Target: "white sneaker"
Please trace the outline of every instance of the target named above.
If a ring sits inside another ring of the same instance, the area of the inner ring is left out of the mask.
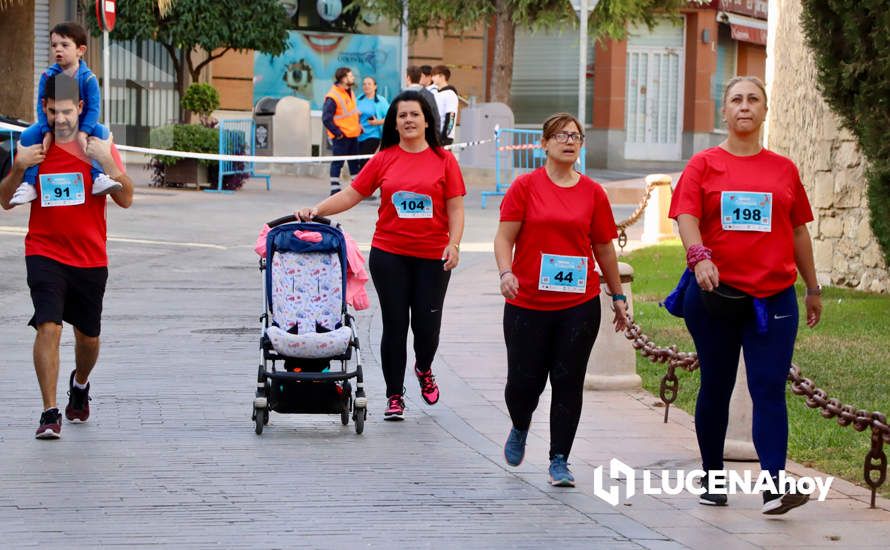
[[[121,184],[105,174],[101,174],[93,180],[92,195],[96,196],[108,194],[123,188]]]
[[[36,199],[37,197],[36,186],[23,182],[18,186],[9,203],[14,206],[23,205]]]

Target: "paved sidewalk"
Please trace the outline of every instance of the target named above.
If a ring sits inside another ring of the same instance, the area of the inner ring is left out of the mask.
[[[675,408],[666,426],[653,396],[643,392],[586,392],[583,418],[571,459],[578,489],[553,489],[545,482],[549,401],[545,392],[535,417],[526,460],[519,469],[505,466],[501,448],[510,424],[503,401],[505,357],[500,325],[502,309],[490,247],[497,221],[497,208],[479,209],[479,188],[471,187],[461,266],[453,276],[446,304],[441,349],[434,366],[443,396],[434,408],[425,405],[409,372],[407,418],[403,423],[383,423],[384,388],[378,365],[380,320],[371,284],[372,307],[358,315],[371,414],[361,437],[334,416],[273,415],[263,436],[255,436],[250,415],[256,371],[262,287],[252,246],[261,224],[326,195],[326,181],[276,177],[270,193],[256,180],[233,196],[140,187],[132,210],[108,209],[111,265],[100,362],[92,378],[92,417],[87,425],[64,424],[60,442],[32,439],[41,408],[31,362],[32,329],[25,325],[32,311],[25,281],[22,237],[29,209],[21,207],[0,215],[0,344],[4,352],[0,400],[7,410],[0,418],[0,535],[3,547],[78,548],[143,546],[253,548],[666,548],[885,547],[890,533],[890,506],[869,511],[866,491],[836,480],[829,501],[811,504],[775,520],[759,514],[759,497],[736,497],[723,509],[704,508],[689,494],[659,498],[637,495],[614,508],[593,495],[594,469],[615,457],[638,469],[693,468],[698,461],[691,418]],[[374,206],[363,203],[337,219],[359,242],[368,243],[373,230]],[[73,340],[67,328],[63,340],[60,404],[66,403],[65,382],[73,362]]]

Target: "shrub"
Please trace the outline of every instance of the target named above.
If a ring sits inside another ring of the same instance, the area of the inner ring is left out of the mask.
[[[841,118],[843,124],[857,139],[860,149],[870,164],[867,175],[871,226],[884,253],[886,261],[890,265],[890,168],[890,65],[890,42],[887,30],[890,26],[890,0],[802,0],[802,23],[807,42],[815,55],[820,91],[828,104]]]
[[[150,135],[151,147],[186,152],[217,154],[219,149],[219,130],[199,125],[189,124],[173,124],[152,129]],[[148,163],[148,167],[152,174],[151,179],[153,184],[157,186],[165,185],[166,166],[172,165],[179,161],[181,157],[154,155]],[[238,190],[247,178],[246,174],[230,174],[223,177],[223,188],[229,190]],[[212,182],[216,182],[219,169],[218,161],[198,159],[197,162],[208,167],[208,179]],[[234,154],[241,154],[243,151],[234,151]]]
[[[219,108],[220,102],[218,91],[214,87],[209,84],[203,83],[192,83],[187,89],[181,100],[181,107],[186,110],[194,112],[198,114],[202,125],[209,127],[214,127],[218,121],[212,118],[212,112]]]

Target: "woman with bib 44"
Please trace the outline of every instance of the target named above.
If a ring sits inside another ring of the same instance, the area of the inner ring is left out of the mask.
[[[794,162],[761,146],[760,130],[767,113],[767,96],[762,82],[753,76],[735,77],[725,87],[723,112],[729,135],[721,144],[694,155],[683,172],[672,198],[670,217],[676,220],[686,252],[689,274],[682,299],[682,315],[694,341],[700,365],[701,381],[695,412],[696,433],[706,475],[702,481],[701,504],[726,506],[727,496],[716,492],[709,482],[710,472],[724,470],[723,455],[730,405],[741,350],[744,354],[748,386],[753,402],[753,439],[762,470],[769,472],[775,483],[785,466],[788,432],[785,388],[798,328],[798,307],[794,285],[799,271],[806,285],[806,324],[813,328],[821,319],[821,290],[817,282],[811,240],[805,224],[813,220],[811,208]],[[807,502],[808,495],[788,492],[777,485],[776,490],[763,492],[763,514],[782,514]]]
[[[402,420],[404,416],[404,381],[407,359],[407,337],[409,326],[413,333],[415,358],[414,371],[419,383],[422,399],[431,406],[439,400],[439,388],[430,369],[438,346],[444,300],[451,272],[459,263],[459,244],[464,230],[464,204],[465,186],[456,158],[440,146],[430,107],[418,92],[405,91],[394,99],[387,112],[383,125],[380,150],[362,169],[351,185],[313,207],[300,209],[294,215],[306,222],[317,216],[328,216],[348,210],[379,189],[381,200],[368,264],[380,303],[383,325],[381,344],[381,362],[387,389],[387,403],[384,420]]]
[[[600,324],[600,281],[593,261],[600,267],[609,289],[614,313],[613,323],[616,331],[626,328],[626,299],[623,295],[616,255],[612,240],[618,235],[607,195],[600,185],[574,169],[584,138],[581,123],[570,114],[558,113],[544,121],[541,146],[546,155],[546,165],[516,179],[504,196],[494,247],[500,280],[500,290],[506,301],[503,320],[508,366],[505,399],[513,425],[504,448],[506,463],[516,467],[522,462],[531,419],[549,377],[552,389],[550,413],[550,483],[555,486],[574,486],[574,478],[567,463],[581,414],[586,367]]]

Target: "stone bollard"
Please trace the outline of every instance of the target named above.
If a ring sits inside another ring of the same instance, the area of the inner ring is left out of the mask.
[[[753,413],[753,403],[748,389],[744,356],[740,355],[736,382],[730,401],[729,420],[724,449],[724,459],[735,461],[758,461],[758,456],[753,443],[752,431]]]
[[[643,243],[650,244],[661,242],[675,237],[673,224],[668,216],[671,197],[671,177],[665,174],[651,174],[644,178],[647,186],[657,182],[664,182],[668,184],[654,187],[644,214],[644,227],[641,239]]]
[[[590,390],[620,390],[639,389],[641,385],[641,378],[636,372],[636,352],[622,332],[615,333],[611,322],[614,316],[611,297],[606,294],[607,288],[605,281],[601,279],[601,321],[599,331],[587,366],[584,387]],[[633,269],[629,264],[618,262],[623,290],[628,299],[628,308],[633,307],[631,284],[633,280]]]

